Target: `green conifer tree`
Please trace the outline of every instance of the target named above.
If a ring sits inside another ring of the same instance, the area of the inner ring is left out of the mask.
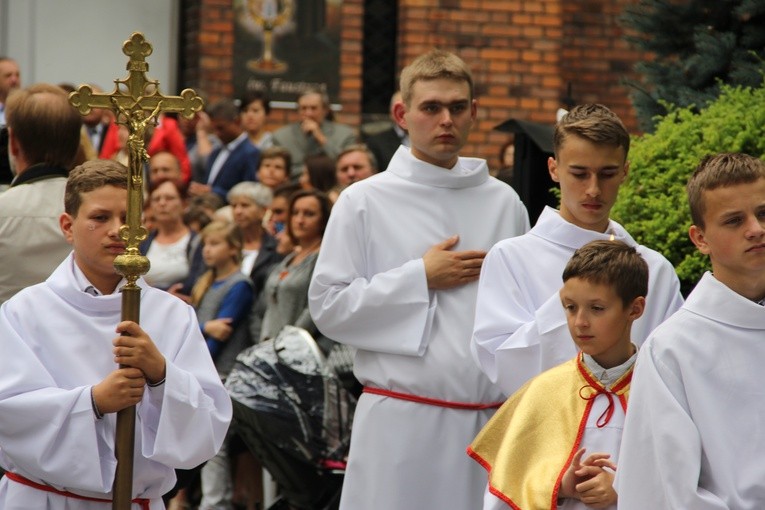
[[[638,48],[654,55],[651,59],[637,64],[635,69],[643,76],[640,82],[628,82],[633,90],[632,99],[642,130],[653,132],[657,116],[667,114],[667,105],[702,108],[719,95],[721,84],[756,86],[762,82],[765,51],[765,0],[641,0],[625,8],[621,20],[628,33],[627,39]]]

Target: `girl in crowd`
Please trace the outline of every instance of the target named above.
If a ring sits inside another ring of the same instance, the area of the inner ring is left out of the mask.
[[[208,269],[199,279],[192,291],[191,300],[197,312],[198,320],[212,357],[222,378],[225,378],[233,365],[236,355],[251,343],[246,326],[253,300],[252,286],[247,276],[240,271],[240,264],[242,256],[243,238],[242,233],[237,225],[214,221],[206,226],[201,232],[202,256]]]
[[[236,356],[252,343],[248,328],[254,295],[249,277],[240,271],[244,238],[238,226],[229,222],[213,221],[204,228],[201,233],[203,259],[208,269],[199,279],[192,291],[191,301],[196,310],[199,323],[218,372],[222,380],[227,377],[234,364]],[[252,488],[258,501],[263,497],[258,487],[263,484],[260,476],[261,468],[233,436],[229,434],[224,445],[215,457],[203,466],[201,471],[203,498],[202,506],[206,508],[230,499],[231,481],[229,454],[238,463],[244,457],[257,467],[248,473],[254,478]]]

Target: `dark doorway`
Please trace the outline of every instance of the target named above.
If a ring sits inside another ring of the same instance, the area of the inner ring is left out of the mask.
[[[549,157],[553,155],[553,126],[517,119],[509,119],[494,128],[495,130],[514,134],[515,140],[514,170],[511,183],[526,206],[532,227],[545,206],[558,207],[558,199],[550,189],[558,185],[553,182],[548,173],[547,161]]]
[[[364,0],[363,46],[362,108],[365,122],[387,119],[390,99],[397,87],[396,78],[397,35],[398,23],[398,2],[389,0]]]

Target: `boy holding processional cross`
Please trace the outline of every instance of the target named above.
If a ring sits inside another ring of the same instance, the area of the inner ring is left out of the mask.
[[[141,324],[121,320],[121,289],[124,281],[114,268],[114,258],[125,251],[125,243],[118,234],[127,214],[127,168],[111,160],[94,160],[71,171],[65,193],[65,210],[60,219],[61,231],[74,250],[45,282],[25,289],[0,307],[0,432],[0,466],[8,472],[0,484],[0,509],[15,510],[35,508],[93,510],[110,508],[116,461],[114,452],[116,412],[136,405],[135,445],[132,498],[144,510],[164,508],[161,497],[174,486],[176,468],[193,468],[215,455],[225,436],[232,412],[230,399],[207,352],[193,309],[170,294],[150,287],[141,278]]]

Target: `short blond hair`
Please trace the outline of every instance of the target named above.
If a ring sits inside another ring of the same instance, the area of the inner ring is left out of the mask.
[[[474,99],[474,85],[472,75],[466,63],[455,54],[442,50],[435,49],[418,57],[409,65],[403,69],[400,78],[400,89],[403,102],[410,107],[413,85],[418,81],[424,81],[440,79],[447,79],[459,82],[467,82],[469,89],[470,99]]]
[[[765,164],[762,160],[743,153],[721,153],[704,157],[691,176],[687,184],[686,189],[693,224],[703,229],[705,227],[704,216],[706,209],[704,198],[704,191],[718,189],[716,188],[752,183],[765,177]]]
[[[608,108],[601,104],[583,104],[573,107],[556,125],[553,138],[553,147],[556,158],[562,146],[567,138],[572,135],[577,136],[597,145],[605,145],[624,148],[625,160],[629,151],[630,143],[630,138],[629,134],[620,118]]]

